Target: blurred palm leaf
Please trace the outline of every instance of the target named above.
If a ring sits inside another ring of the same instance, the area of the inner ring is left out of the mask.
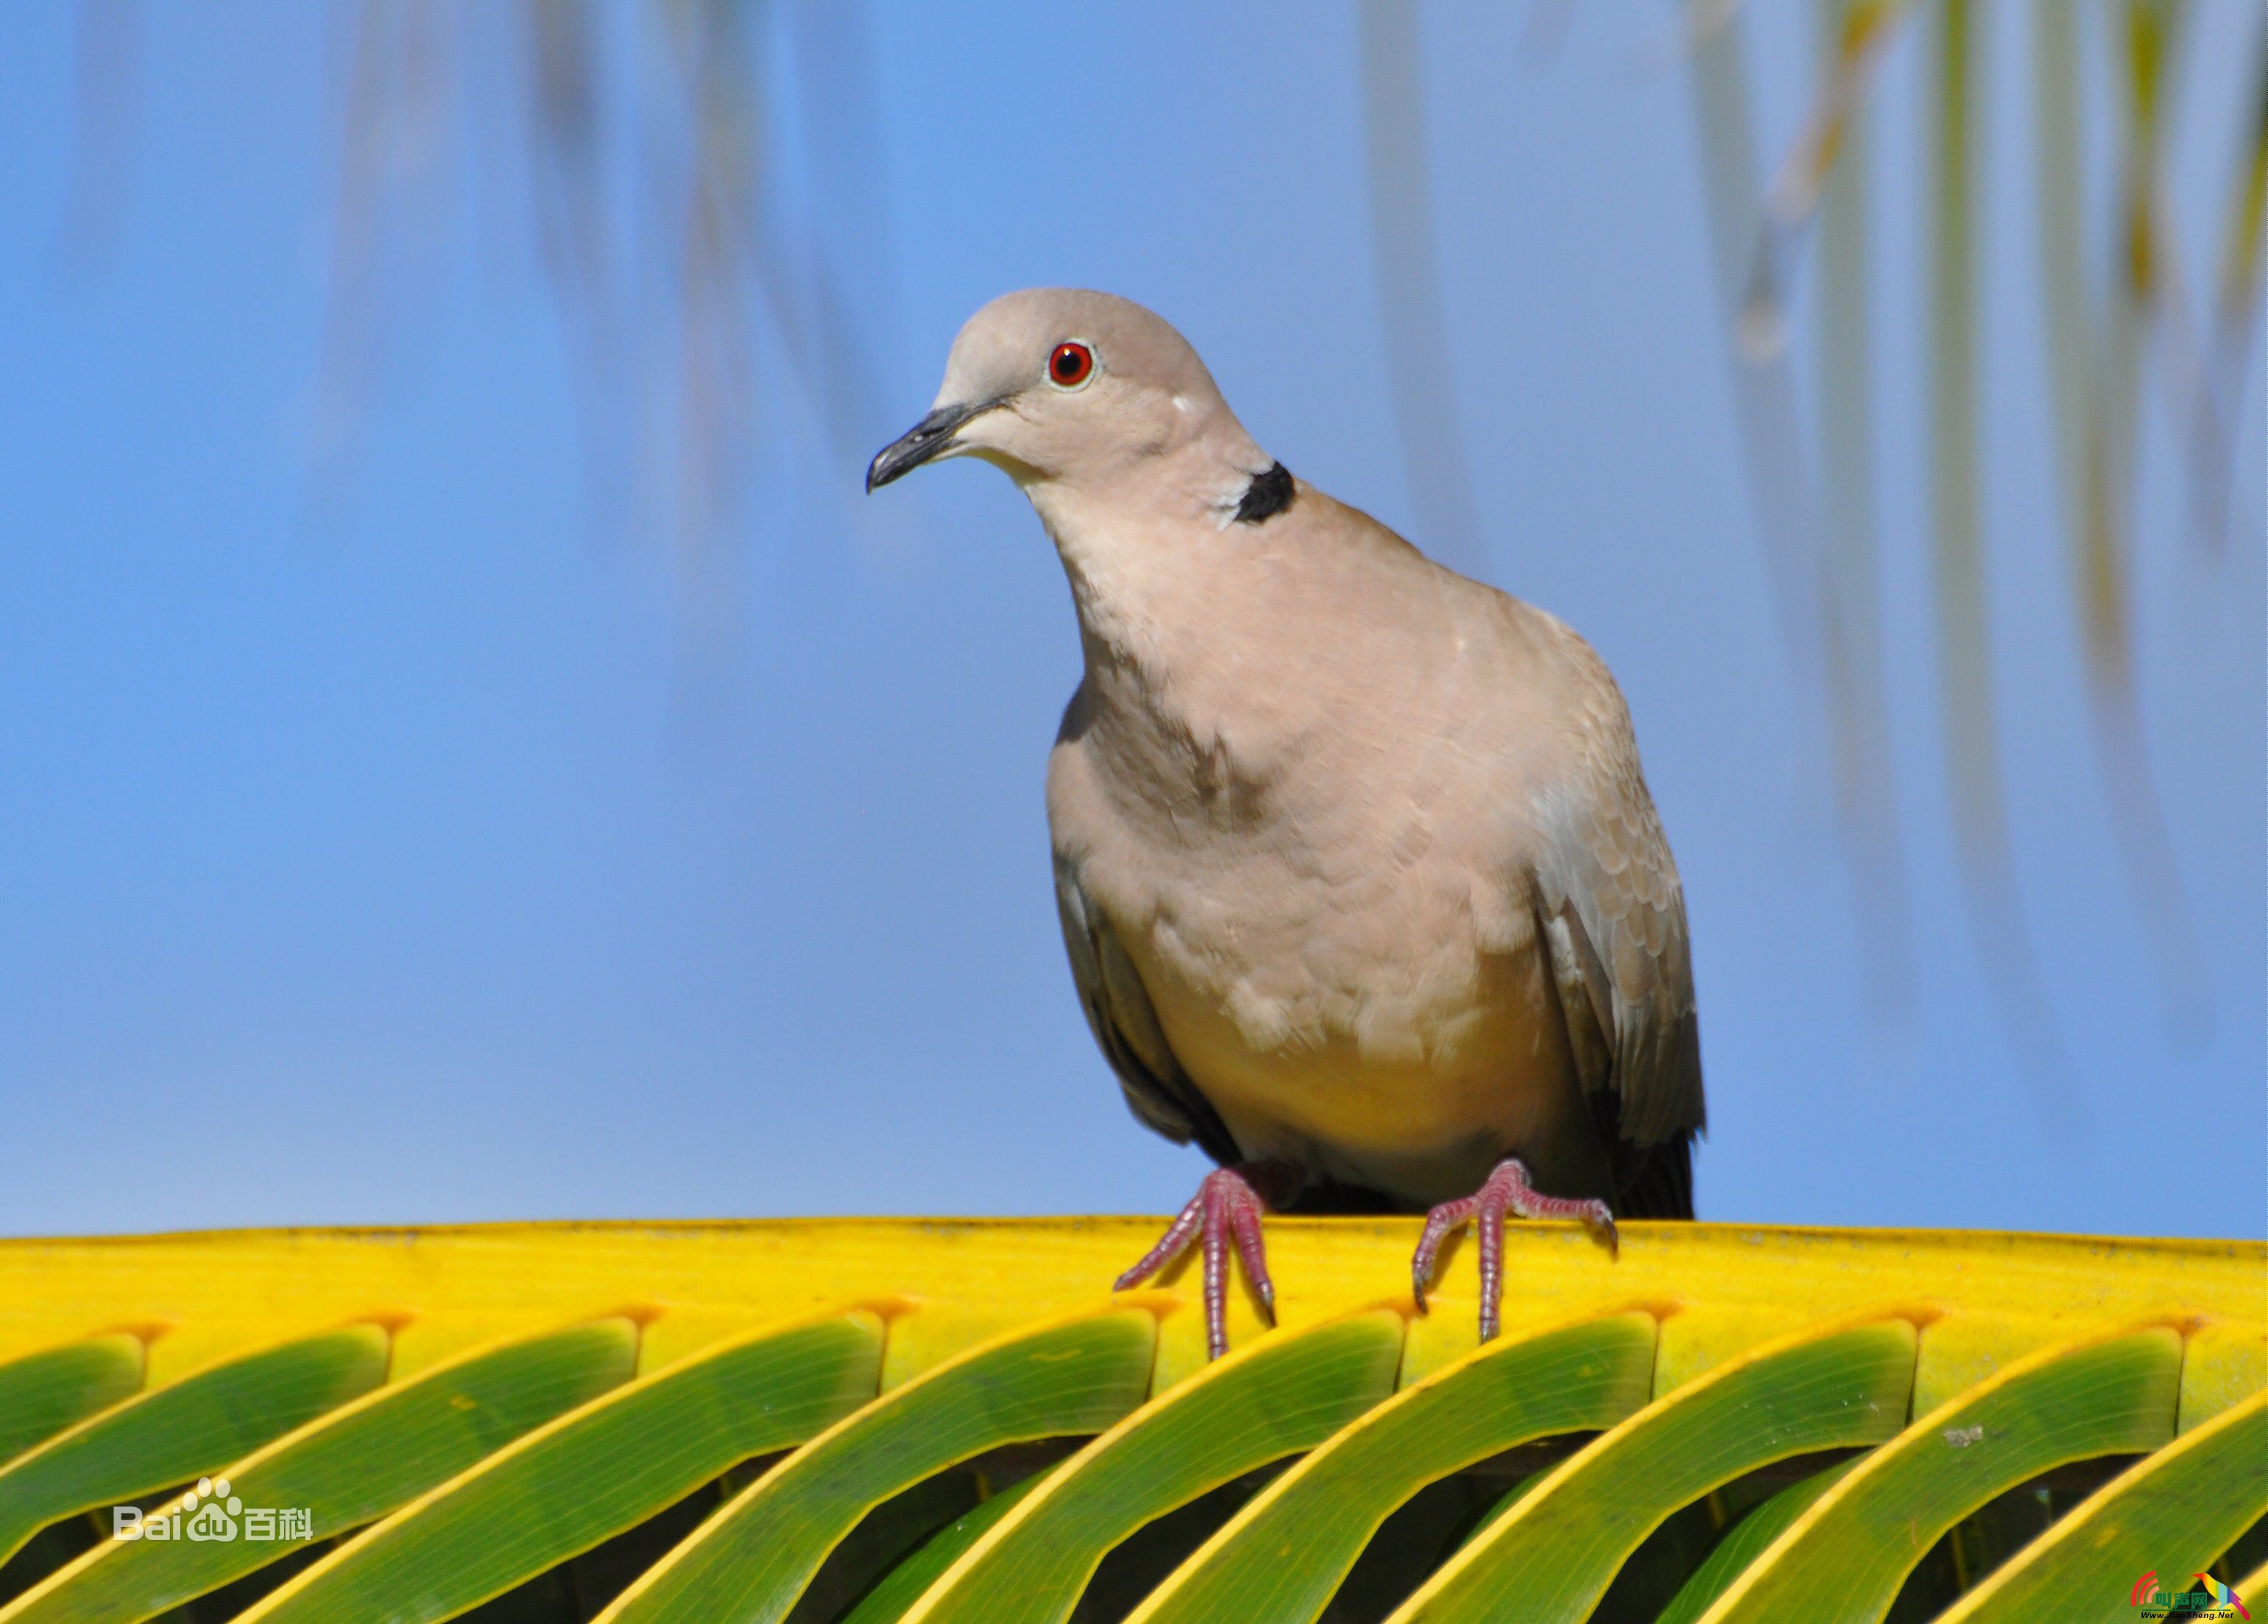
[[[136,114],[136,84],[140,53],[139,18],[134,0],[81,0],[78,16],[76,113],[70,188],[64,211],[62,244],[65,258],[83,268],[99,260],[109,246],[125,192],[124,173]]]
[[[2133,1574],[2149,1566],[2235,1577],[2268,1556],[2268,1335],[2261,1244],[1631,1224],[1618,1261],[1557,1225],[1507,1234],[1517,1293],[1502,1340],[1476,1347],[1473,1251],[1460,1247],[1430,1318],[1363,1291],[1403,1276],[1416,1221],[1280,1221],[1281,1330],[1263,1331],[1239,1304],[1236,1347],[1206,1365],[1203,1319],[1173,1290],[1094,1296],[1145,1220],[859,1221],[571,1226],[0,1242],[0,1436],[45,1425],[65,1363],[134,1374],[94,1414],[0,1477],[0,1513],[33,1539],[0,1573],[4,1624],[291,1619],[856,1624],[1355,1620],[1855,1620],[1896,1617],[2123,1619]],[[18,1495],[24,1465],[96,1450],[107,1493],[148,1494],[144,1519],[182,1534],[116,1541],[110,1507],[82,1493]],[[272,1539],[250,1514],[297,1509],[311,1525]],[[147,1424],[169,1413],[208,1431],[225,1408],[231,1441]]]
[[[1765,574],[1786,647],[1798,675],[1808,678],[1817,668],[1820,644],[1815,581],[1817,508],[1804,458],[1793,384],[1782,353],[1767,345],[1749,352],[1750,365],[1735,369],[1734,388],[1742,445],[1765,556]],[[1749,107],[1749,76],[1742,32],[1729,20],[1709,26],[1695,21],[1691,65],[1712,262],[1730,343],[1740,325],[1756,225],[1757,157]]]
[[[475,150],[512,127],[479,115],[499,88],[514,86],[522,102],[532,248],[558,306],[584,424],[586,470],[602,524],[620,522],[633,489],[641,524],[674,539],[686,627],[696,650],[730,633],[736,591],[732,544],[747,524],[747,476],[764,439],[814,439],[836,488],[846,491],[879,423],[858,336],[889,305],[876,129],[879,117],[862,11],[857,6],[740,0],[644,0],[627,11],[591,0],[522,0],[502,29],[457,0],[337,0],[347,55],[328,326],[318,388],[316,451],[328,484],[351,462],[379,375],[404,342],[401,273],[421,242],[445,239],[468,174],[501,156]],[[799,143],[777,140],[767,56],[780,37],[791,40],[803,115]],[[781,167],[788,151],[800,152],[807,173]]]
[[[1743,342],[1753,356],[1763,357],[1777,351],[1786,343],[1788,260],[1826,194],[1832,176],[1857,166],[1840,163],[1857,126],[1875,68],[1911,0],[1848,0],[1822,14],[1822,83],[1806,126],[1779,166],[1764,201],[1760,235],[1740,317]]]
[[[1417,0],[1359,0],[1368,198],[1379,312],[1391,402],[1414,512],[1430,552],[1469,573],[1485,571],[1488,543],[1473,491],[1454,393],[1457,375],[1441,286],[1427,142],[1420,30]]]
[[[2264,237],[2268,237],[2268,4],[2262,5],[2256,32],[2255,100],[2249,128],[2242,131],[2224,212],[2217,281],[2212,305],[2212,329],[2194,419],[2198,454],[2198,528],[2219,550],[2234,524],[2230,491],[2235,432],[2250,345],[2261,301]]]
[[[2112,11],[2124,113],[2117,128],[2115,231],[2094,239],[2086,227],[2086,113],[2080,42],[2089,9],[2044,0],[2033,11],[2030,82],[2050,395],[2090,698],[2112,823],[2174,1029],[2191,1033],[2210,1018],[2209,984],[2150,777],[2136,683],[2132,607],[2133,479],[2144,365],[2155,334],[2177,430],[2189,439],[2198,508],[2217,535],[2245,354],[2258,306],[2263,199],[2268,199],[2268,18],[2260,26],[2259,95],[2227,208],[2213,336],[2202,362],[2192,351],[2162,176],[2187,9],[2177,0],[2118,0]],[[1870,957],[1879,978],[1903,932],[1875,609],[1862,192],[1864,100],[1884,50],[1917,8],[1901,0],[1828,0],[1822,11],[1822,64],[1810,115],[1759,203],[1746,191],[1748,93],[1734,55],[1742,19],[1723,5],[1687,8],[1720,283],[1733,240],[1752,234],[1742,300],[1728,321],[1757,378],[1740,391],[1762,531],[1777,543],[1770,573],[1784,604],[1816,582],[1818,617],[1796,630],[1821,651],[1842,812],[1865,919],[1881,921]],[[1988,979],[2047,1117],[2058,1121],[2074,1097],[2016,898],[1998,760],[1977,422],[1977,121],[1987,71],[1964,0],[1936,0],[1940,47],[1924,80],[1931,85],[1930,459],[1943,713],[1961,850]],[[1756,406],[1759,390],[1778,393],[1795,257],[1813,218],[1822,218],[1818,388],[1826,519],[1815,527],[1802,520],[1804,448],[1786,410]],[[2102,269],[2102,299],[2089,296],[2088,266]]]
[[[1818,305],[1818,434],[1822,492],[1820,570],[1821,616],[1837,803],[1848,838],[1858,917],[1874,1007],[1894,1018],[1911,1015],[1916,995],[1913,940],[1893,773],[1878,580],[1867,181],[1867,117],[1854,85],[1822,145],[1831,154],[1819,184],[1821,289]],[[1876,0],[1822,0],[1820,32],[1829,77],[1852,76],[1881,48],[1866,31],[1887,26]]]
[[[2123,123],[2119,210],[2102,361],[2093,388],[2077,396],[2094,429],[2079,494],[2084,506],[2067,520],[2084,535],[2079,579],[2093,713],[2111,817],[2127,864],[2129,882],[2165,992],[2169,1018],[2178,1031],[2192,1031],[2210,1019],[2209,985],[2151,778],[2134,667],[2132,548],[2143,355],[2150,328],[2160,328],[2175,398],[2194,397],[2172,236],[2165,218],[2163,152],[2176,55],[2186,9],[2180,0],[2128,0],[2122,32],[2129,97]],[[2201,424],[2201,446],[2212,443],[2211,426]]]
[[[2015,887],[2000,780],[1986,581],[1980,528],[1977,398],[1977,96],[1978,39],[1967,0],[1940,0],[1936,107],[1926,127],[1933,142],[1929,373],[1932,533],[1939,629],[1942,712],[1955,803],[1957,842],[1973,903],[1984,970],[2035,1089],[2042,1120],[2068,1132],[2072,1074],[2038,978]]]
[[[1862,171],[1832,159],[1860,140],[1865,113],[1857,95],[1894,8],[1859,0],[1832,7],[1825,72],[1839,105],[1817,115],[1807,146],[1783,166],[1776,203],[1760,204],[1743,34],[1726,8],[1693,6],[1687,13],[1712,259],[1725,316],[1743,447],[1781,633],[1800,683],[1822,677],[1834,790],[1848,845],[1869,999],[1878,1011],[1896,1017],[1911,1006],[1914,952],[1897,827],[1875,590],[1867,390]],[[1793,247],[1822,196],[1829,206],[1826,252],[1842,275],[1821,310],[1822,385],[1820,415],[1824,511],[1808,469],[1779,287]]]

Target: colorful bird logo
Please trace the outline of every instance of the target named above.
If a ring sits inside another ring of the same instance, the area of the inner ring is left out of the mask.
[[[2249,1621],[2250,1616],[2240,1597],[2228,1586],[2202,1572],[2193,1575],[2194,1587],[2205,1590],[2218,1607],[2233,1609],[2242,1618]]]
[[[2192,1575],[2192,1584],[2184,1590],[2185,1596],[2201,1591],[2209,1598],[2216,1616],[2235,1615],[2248,1621],[2251,1617],[2241,1597],[2231,1588],[2202,1571]],[[2159,1586],[2157,1570],[2149,1570],[2136,1580],[2130,1592],[2130,1604],[2137,1607],[2171,1607],[2171,1601]]]

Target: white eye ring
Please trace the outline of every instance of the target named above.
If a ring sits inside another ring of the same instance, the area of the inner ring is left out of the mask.
[[[1075,393],[1087,387],[1101,370],[1100,358],[1092,342],[1083,338],[1074,337],[1062,341],[1053,347],[1042,368],[1043,375],[1050,387],[1063,393]],[[1077,376],[1067,381],[1060,373],[1059,365],[1068,358],[1074,358],[1079,366]]]

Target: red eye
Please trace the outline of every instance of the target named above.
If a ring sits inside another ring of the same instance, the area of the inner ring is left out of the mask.
[[[1048,373],[1050,380],[1061,388],[1076,388],[1088,380],[1094,369],[1094,358],[1091,351],[1085,343],[1066,341],[1056,347],[1049,359]]]

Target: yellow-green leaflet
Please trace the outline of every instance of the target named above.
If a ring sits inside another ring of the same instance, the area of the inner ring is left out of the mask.
[[[123,1402],[50,1439],[0,1471],[0,1560],[4,1560],[46,1524],[69,1516],[127,1502],[191,1481],[381,1384],[387,1372],[390,1335],[380,1325],[360,1324],[235,1358]]]
[[[2091,1457],[2155,1449],[2173,1436],[2182,1352],[2181,1338],[2170,1327],[2155,1327],[2059,1345],[2014,1362],[1984,1383],[1921,1418],[1845,1475],[1790,1525],[1704,1615],[1703,1624],[1763,1624],[1764,1620],[1800,1618],[1810,1624],[1874,1624],[1887,1613],[1908,1573],[1943,1532],[1996,1495],[2055,1465]]]
[[[2268,1513],[2268,1391],[2263,1391],[2215,1416],[2110,1480],[1941,1616],[1940,1624],[2014,1624],[2053,1618],[2059,1624],[2103,1624],[2136,1618],[2128,1593],[2136,1575],[2154,1569],[2179,1583],[2218,1557],[2247,1527]],[[2268,1597],[2268,1566],[2235,1585],[2257,1619]]]
[[[987,1499],[936,1533],[898,1563],[842,1619],[841,1624],[896,1624],[939,1577],[1025,1497],[1040,1487],[1056,1468],[1050,1465]]]
[[[291,1508],[306,1515],[313,1539],[326,1539],[372,1522],[465,1469],[534,1427],[629,1379],[636,1365],[639,1330],[633,1321],[615,1317],[461,1356],[343,1406],[222,1472],[236,1502],[272,1513]],[[251,1539],[225,1540],[106,1541],[0,1611],[0,1624],[136,1624],[292,1553],[300,1542]]]
[[[58,1432],[132,1395],[142,1384],[144,1358],[144,1345],[136,1336],[117,1333],[91,1338],[0,1364],[0,1466]]]
[[[1675,1391],[1606,1433],[1528,1492],[1511,1511],[1464,1546],[1393,1616],[1394,1624],[1474,1624],[1516,1617],[1525,1624],[1572,1624],[1587,1618],[1628,1554],[1672,1511],[1743,1473],[1796,1454],[1881,1441],[1903,1427],[1911,1386],[1917,1337],[1910,1321],[1895,1317],[1800,1333],[1736,1358]]]
[[[1144,1524],[1252,1469],[1313,1447],[1391,1392],[1401,1353],[1404,1321],[1397,1311],[1372,1310],[1261,1337],[1172,1389],[1072,1457],[964,1555],[905,1616],[905,1624],[1058,1624],[1069,1615],[1105,1553]]]
[[[239,1623],[423,1624],[453,1617],[654,1514],[746,1458],[801,1443],[875,1396],[883,1333],[879,1316],[858,1309],[735,1337],[614,1391],[526,1436],[411,1503],[298,1575],[240,1616]]]
[[[1652,1314],[1632,1312],[1499,1338],[1394,1396],[1324,1443],[1256,1496],[1130,1615],[1127,1624],[1205,1624],[1227,1618],[1247,1624],[1304,1624],[1317,1618],[1385,1517],[1426,1484],[1503,1450],[1541,1436],[1609,1427],[1640,1407],[1650,1396],[1656,1325]]]
[[[1155,1352],[1156,1316],[1145,1307],[1118,1307],[986,1343],[896,1388],[791,1456],[735,1498],[600,1615],[600,1624],[660,1624],[729,1618],[740,1624],[769,1624],[785,1617],[828,1554],[872,1507],[939,1471],[1004,1443],[1099,1432],[1120,1421],[1146,1398]]]
[[[2268,1593],[2268,1563],[2264,1563],[2242,1577],[2234,1587],[2239,1595],[2249,1598]],[[1943,1615],[1949,1620],[1958,1618],[1960,1624],[1977,1624],[1977,1620],[1986,1616],[1982,1612],[1973,1614],[1959,1614],[1956,1610]]]
[[[1657,1619],[1654,1624],[1692,1624],[1799,1516],[1858,1465],[1861,1457],[1852,1457],[1798,1480],[1756,1506],[1729,1530]]]

